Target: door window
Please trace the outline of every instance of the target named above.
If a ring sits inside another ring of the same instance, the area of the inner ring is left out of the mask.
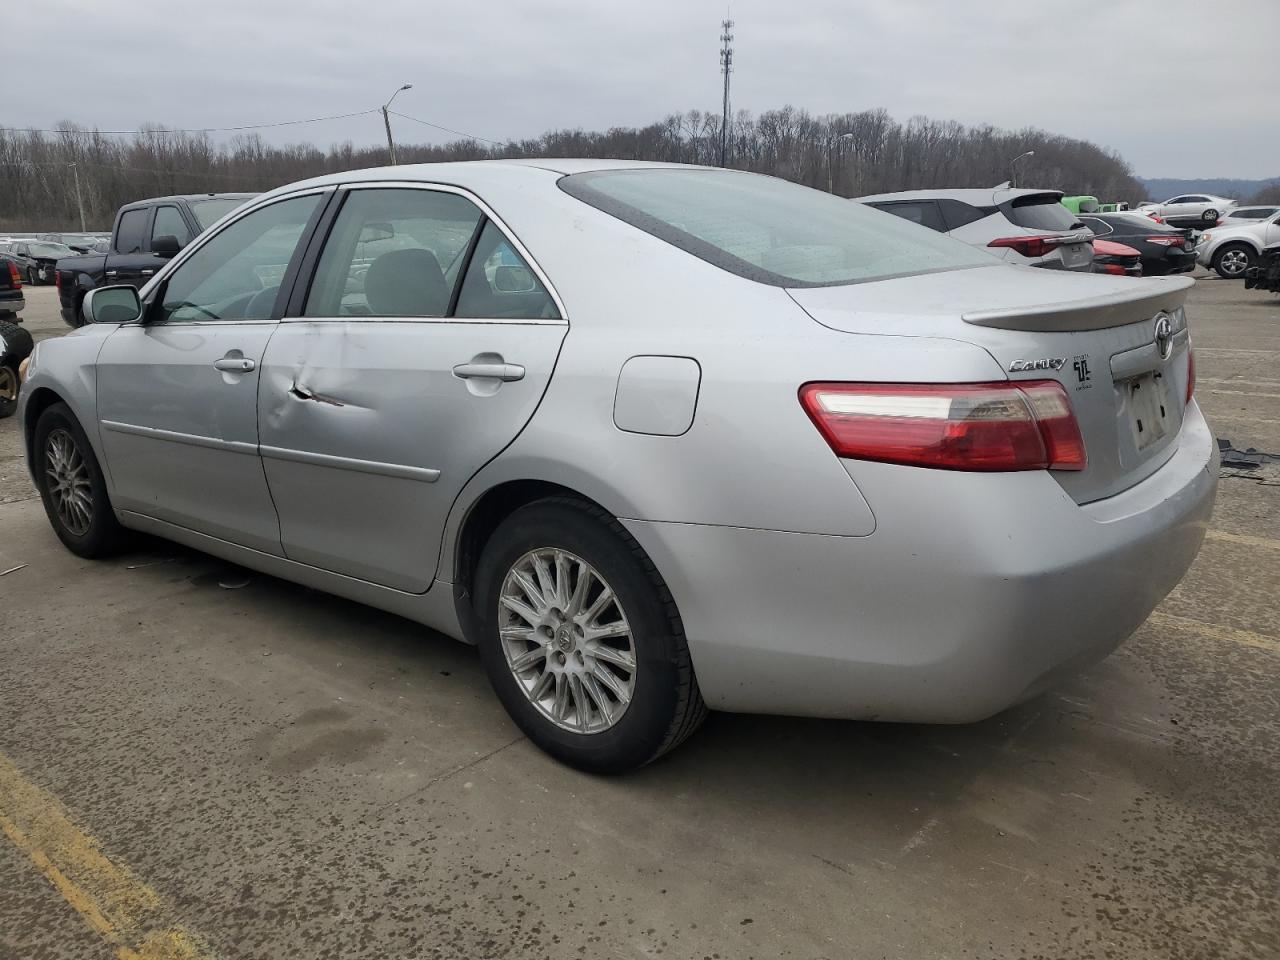
[[[320,202],[322,195],[312,194],[277,202],[247,215],[222,229],[171,274],[164,288],[156,320],[172,322],[270,319],[284,274],[308,222]]]
[[[151,234],[153,250],[157,237],[172,236],[177,240],[180,247],[185,245],[192,239],[190,231],[177,208],[169,205],[163,205],[156,208]]]
[[[943,221],[935,200],[923,200],[921,201],[899,201],[880,204],[874,204],[880,209],[906,220],[922,225],[939,232],[946,232],[947,228]]]
[[[490,221],[485,224],[467,270],[458,299],[455,315],[460,318],[528,319],[559,319],[559,312],[546,289],[499,228]]]
[[[350,191],[322,252],[302,315],[309,317],[443,317],[449,312],[453,291],[482,214],[474,204],[459,195],[428,190],[388,188]]]
[[[149,209],[143,208],[125,211],[120,217],[116,232],[116,252],[122,254],[139,253],[142,249]]]

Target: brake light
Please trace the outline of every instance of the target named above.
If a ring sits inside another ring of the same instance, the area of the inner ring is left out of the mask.
[[[1108,275],[1127,276],[1127,268],[1119,264],[1095,264],[1096,271]]]
[[[8,265],[12,288],[16,290],[22,288],[21,277],[16,265],[13,261],[8,261]]]
[[[1182,246],[1186,238],[1179,236],[1157,235],[1145,237],[1146,242],[1163,246]]]
[[[1188,369],[1187,386],[1184,406],[1189,404],[1192,399],[1195,386],[1196,372],[1194,352],[1189,346],[1188,351]]]
[[[835,453],[839,457],[944,469],[979,471],[1082,470],[1088,462],[1083,440],[1065,389],[1055,380],[962,384],[809,383],[800,388],[800,402]]]
[[[1059,236],[1018,236],[995,239],[989,242],[988,247],[994,247],[1011,248],[1023,256],[1033,258],[1044,256],[1064,243],[1064,238]]]

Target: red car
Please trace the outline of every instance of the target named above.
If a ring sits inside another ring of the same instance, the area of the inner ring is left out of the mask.
[[[1094,256],[1093,265],[1095,272],[1124,276],[1142,276],[1141,254],[1135,248],[1117,242],[1100,239],[1093,239]]]

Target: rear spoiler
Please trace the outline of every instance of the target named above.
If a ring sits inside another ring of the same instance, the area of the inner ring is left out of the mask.
[[[1189,277],[1168,277],[1126,281],[1128,288],[1124,292],[1038,306],[975,311],[962,314],[962,320],[973,325],[1013,330],[1053,332],[1094,330],[1125,325],[1149,318],[1161,310],[1171,313],[1184,305],[1187,290],[1196,282]]]

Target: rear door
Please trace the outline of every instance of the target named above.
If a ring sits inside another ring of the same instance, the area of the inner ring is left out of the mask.
[[[310,285],[299,284],[289,312],[267,349],[259,402],[259,436],[266,475],[280,520],[283,550],[290,559],[405,591],[425,592],[435,577],[444,523],[454,499],[470,477],[514,439],[535,411],[548,383],[567,327],[562,308],[527,253],[476,199],[455,188],[402,184],[375,184],[347,189],[322,249],[308,254],[317,262]]]

